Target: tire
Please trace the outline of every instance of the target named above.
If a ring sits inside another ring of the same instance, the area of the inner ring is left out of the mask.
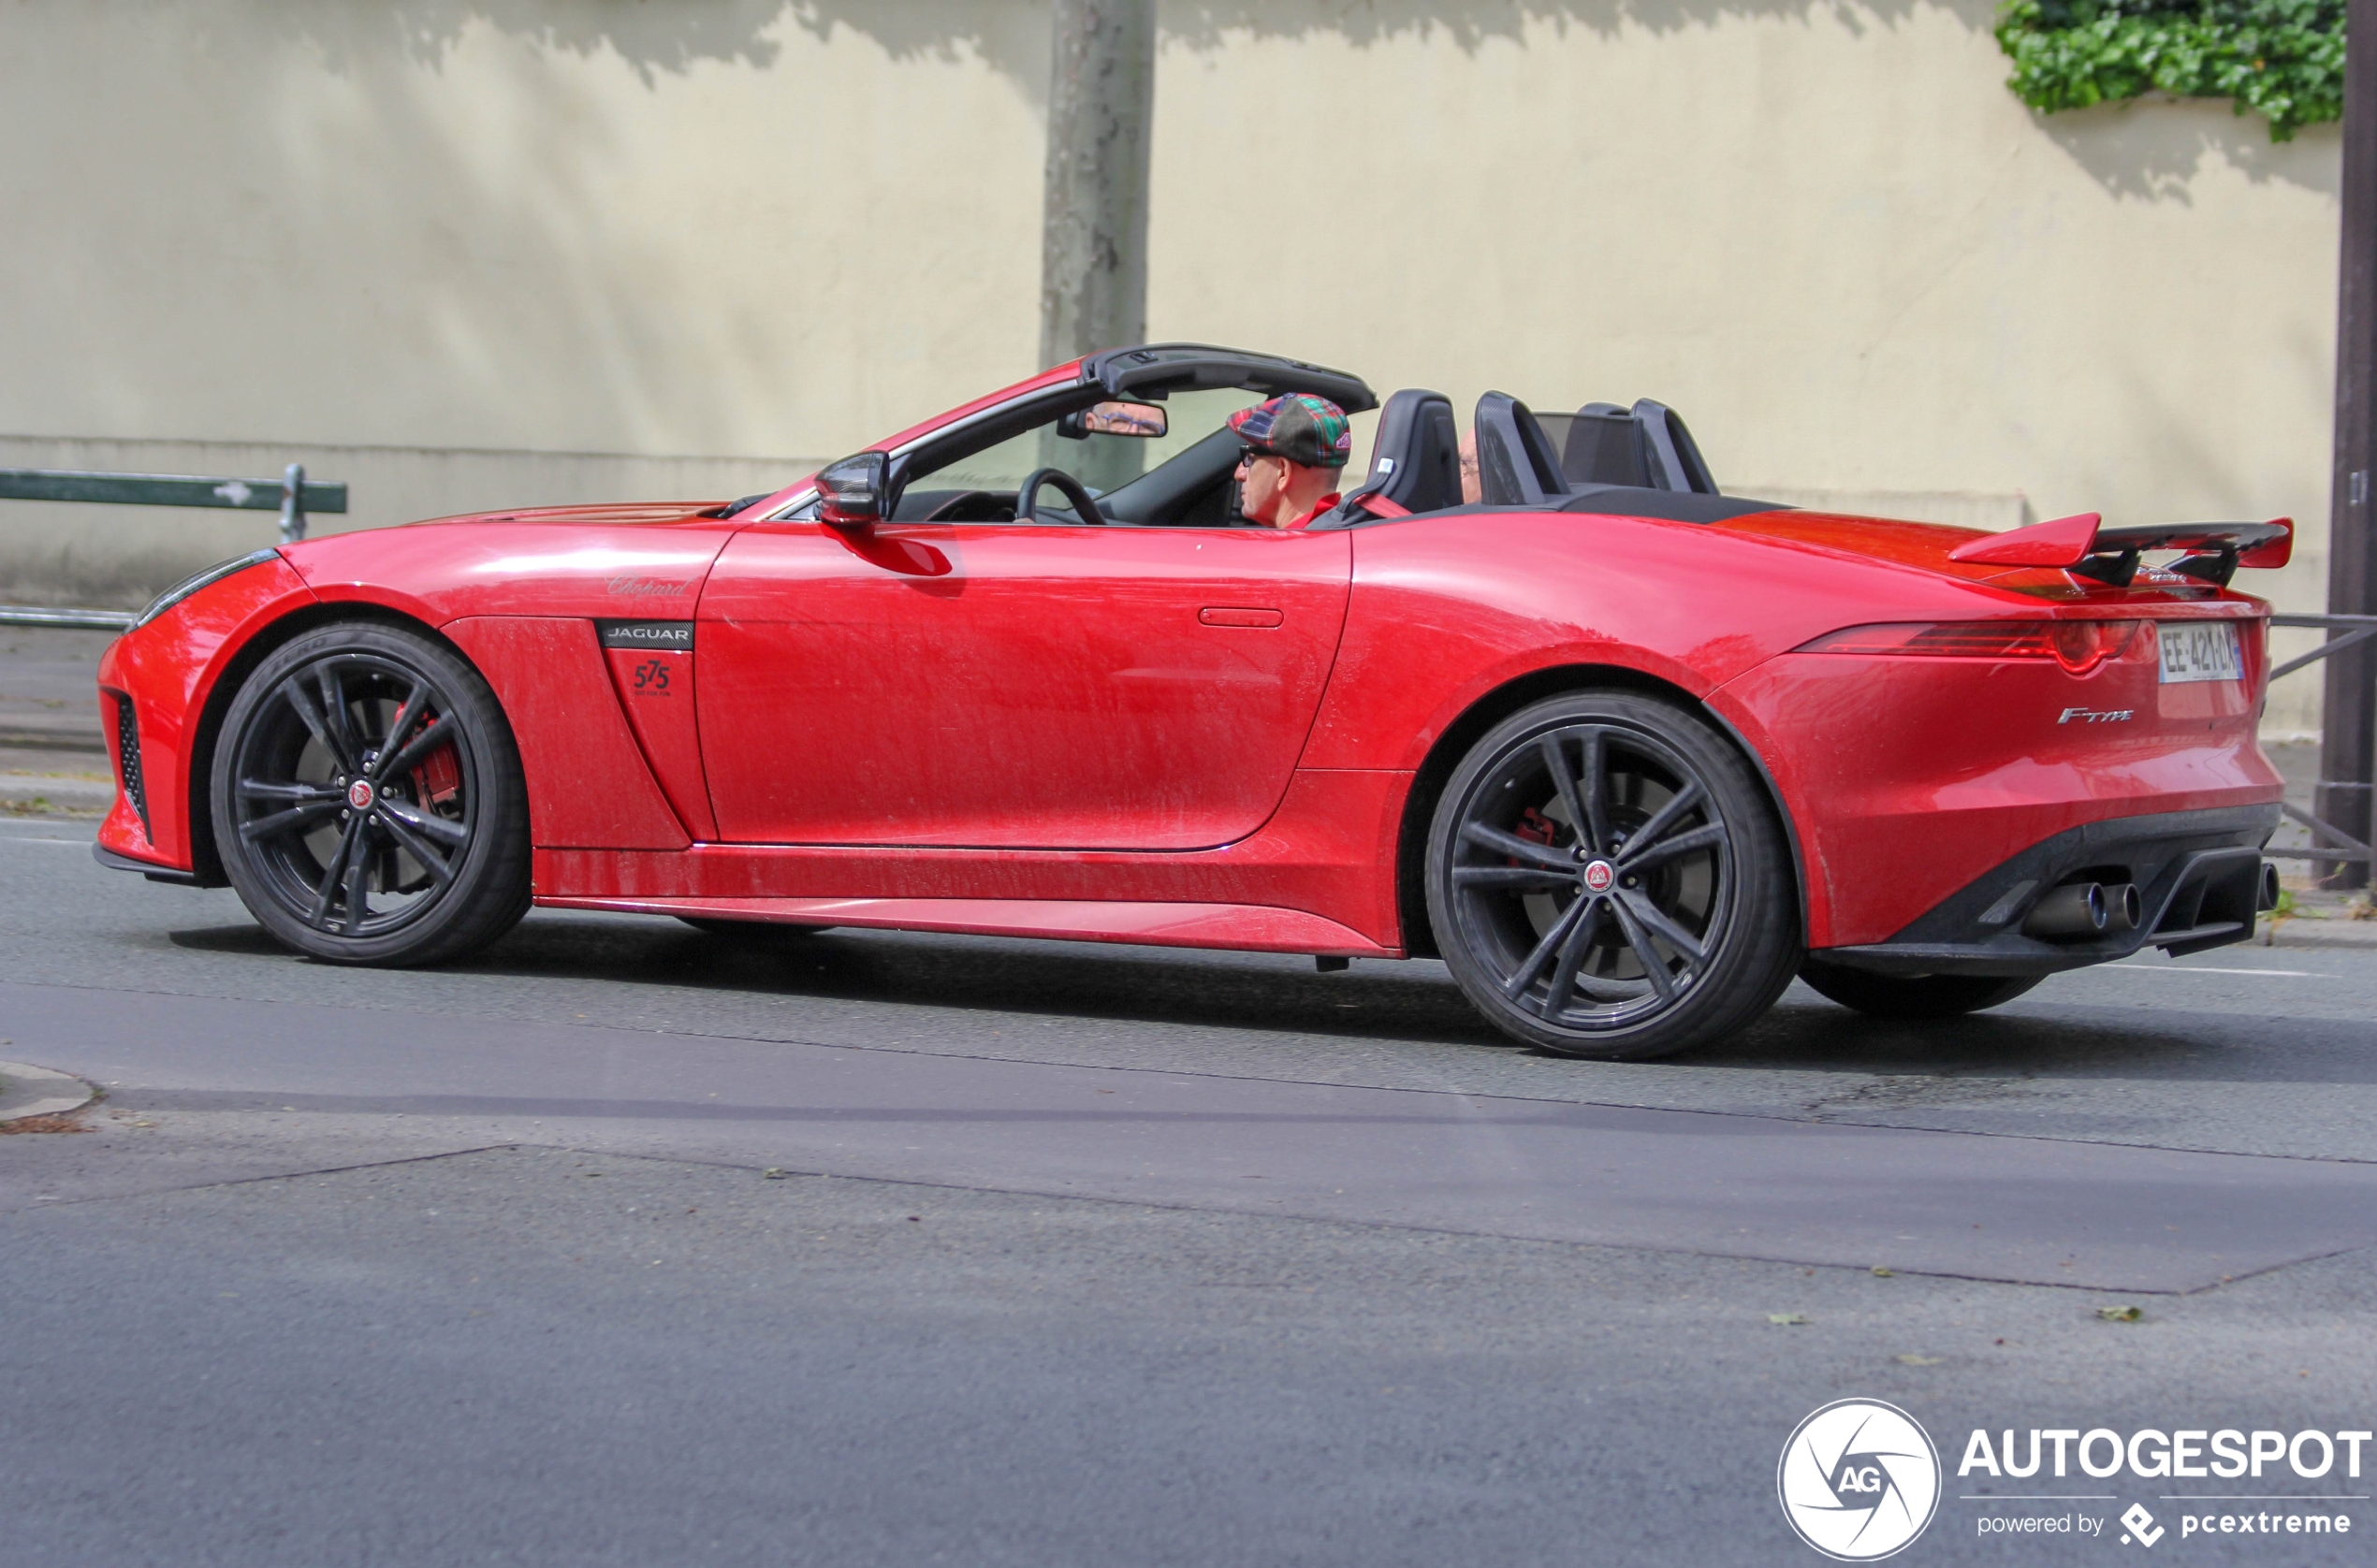
[[[469,663],[430,636],[382,623],[340,623],[303,633],[269,656],[245,680],[226,713],[211,772],[211,814],[224,870],[251,913],[281,942],[314,957],[343,965],[417,965],[446,961],[485,947],[518,923],[532,898],[526,787],[513,736],[493,693]]]
[[[1940,1019],[1994,1007],[2021,995],[2040,983],[2044,976],[2003,977],[1960,975],[1891,976],[1840,966],[1811,957],[1803,962],[1799,977],[1820,995],[1840,1005],[1876,1017],[1899,1020]]]
[[[688,926],[710,936],[735,940],[762,941],[780,937],[789,939],[806,937],[832,930],[832,926],[719,917],[680,915],[674,917]]]
[[[1766,792],[1743,756],[1707,722],[1679,704],[1631,691],[1584,691],[1539,702],[1505,720],[1478,742],[1450,778],[1431,823],[1426,876],[1427,905],[1439,949],[1459,985],[1488,1020],[1519,1041],[1559,1054],[1610,1060],[1649,1059],[1727,1038],[1763,1015],[1787,984],[1801,957],[1796,882],[1787,843]]]

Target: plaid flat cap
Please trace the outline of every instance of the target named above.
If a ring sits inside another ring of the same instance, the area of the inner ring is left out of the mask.
[[[1288,393],[1230,415],[1229,427],[1254,454],[1278,457],[1306,467],[1343,468],[1350,461],[1351,439],[1347,415],[1336,404],[1314,395]]]

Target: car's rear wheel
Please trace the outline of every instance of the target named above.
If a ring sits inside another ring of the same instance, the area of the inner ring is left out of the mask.
[[[348,622],[303,633],[268,657],[245,680],[226,713],[211,772],[211,820],[225,872],[253,915],[284,943],[321,959],[352,964],[416,965],[448,960],[490,943],[520,920],[532,899],[526,791],[515,742],[493,693],[465,661],[429,637],[394,626]]]
[[[1876,1017],[1900,1020],[1938,1019],[1988,1009],[2018,997],[2039,984],[2044,976],[2001,977],[1961,975],[1895,976],[1845,967],[1811,957],[1803,962],[1799,977],[1818,993],[1837,1004]]]
[[[1761,1016],[1787,983],[1801,957],[1795,878],[1781,825],[1746,761],[1706,722],[1680,705],[1634,692],[1581,692],[1544,701],[1512,716],[1480,740],[1450,778],[1431,826],[1427,899],[1437,944],[1458,983],[1490,1021],[1521,1041],[1566,1055],[1639,1060],[1722,1039]]]

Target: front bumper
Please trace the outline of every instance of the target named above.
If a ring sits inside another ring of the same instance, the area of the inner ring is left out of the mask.
[[[2255,928],[2262,878],[2261,849],[2280,822],[2275,804],[2122,818],[2085,824],[2042,841],[1969,883],[1884,942],[1817,950],[1810,955],[1835,965],[1890,974],[2039,975],[2105,963],[2154,945],[2176,956],[2245,940]],[[2141,895],[2142,918],[2135,929],[2082,941],[2049,941],[2022,935],[2021,923],[2039,897],[2064,881],[2136,882]]]

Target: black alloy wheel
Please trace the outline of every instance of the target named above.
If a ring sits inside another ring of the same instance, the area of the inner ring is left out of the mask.
[[[1647,1059],[1728,1038],[1765,1013],[1801,960],[1796,884],[1786,840],[1763,789],[1740,753],[1702,719],[1678,704],[1634,692],[1591,691],[1554,697],[1512,716],[1479,741],[1449,780],[1431,826],[1426,890],[1436,942],[1458,983],[1491,1022],[1521,1041],[1562,1054],[1606,1059]]]
[[[1800,978],[1825,997],[1842,1006],[1880,1018],[1913,1021],[1940,1019],[1994,1007],[2027,993],[2040,983],[2044,976],[2004,977],[1946,974],[1911,976],[1888,975],[1830,964],[1811,955],[1801,966]]]
[[[416,965],[445,961],[490,943],[522,918],[532,898],[526,791],[514,739],[492,693],[467,662],[431,638],[390,625],[349,622],[302,634],[267,658],[245,680],[226,717],[211,776],[211,807],[217,847],[227,876],[253,915],[284,943],[321,959],[353,964]]]

